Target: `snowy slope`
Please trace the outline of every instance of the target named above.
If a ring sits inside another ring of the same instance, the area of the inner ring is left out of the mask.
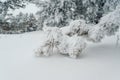
[[[1,35],[0,33],[0,80],[120,80],[120,75],[119,77],[120,71],[120,44],[117,48],[115,45],[116,41],[116,37],[115,36],[104,39],[102,43],[95,44],[91,43],[90,42],[85,52],[82,54],[81,55],[79,59],[72,59],[65,56],[59,55],[55,55],[47,58],[45,57],[35,57],[34,54],[34,50],[39,47],[39,46],[42,42],[44,40],[44,36],[43,32],[39,31],[38,32],[34,32],[16,35]]]

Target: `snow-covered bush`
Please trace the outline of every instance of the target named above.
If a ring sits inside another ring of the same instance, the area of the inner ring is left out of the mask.
[[[45,32],[46,35],[47,33],[46,38],[40,48],[35,52],[37,56],[42,56],[40,55],[48,56],[54,53],[53,49],[56,48],[58,52],[56,53],[66,54],[73,58],[77,58],[79,54],[83,51],[86,46],[86,45],[83,39],[75,35],[75,36],[70,37],[66,35],[62,34],[62,32],[60,28],[54,27],[50,28],[52,27],[46,27],[43,29]]]

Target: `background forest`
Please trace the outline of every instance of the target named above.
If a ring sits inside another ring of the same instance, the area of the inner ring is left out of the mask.
[[[0,33],[9,33],[7,34],[17,33],[32,32],[30,31],[42,30],[42,29],[45,23],[47,26],[56,27],[62,27],[69,26],[70,22],[76,20],[82,19],[85,20],[86,24],[94,24],[94,25],[99,23],[102,17],[109,15],[110,12],[114,12],[116,9],[119,10],[120,0],[4,0],[0,1]],[[25,14],[21,12],[19,13],[20,14],[14,15],[11,13],[9,13],[10,9],[15,10],[19,8],[25,8],[26,4],[27,6],[29,4],[35,4],[38,9],[37,13],[35,14],[29,13],[29,12]],[[118,15],[114,15],[112,16],[116,16]]]

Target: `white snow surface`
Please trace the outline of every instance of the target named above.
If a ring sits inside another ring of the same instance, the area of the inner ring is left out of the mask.
[[[0,80],[120,80],[120,44],[116,48],[116,36],[108,37],[104,38],[101,43],[88,43],[88,45],[86,49],[81,55],[78,59],[74,59],[58,54],[48,57],[35,57],[34,52],[34,50],[38,48],[44,39],[44,33],[40,31],[36,31],[38,32],[34,32],[22,34],[4,35],[0,34]]]

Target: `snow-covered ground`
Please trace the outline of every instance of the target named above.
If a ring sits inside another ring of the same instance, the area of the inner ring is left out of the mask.
[[[40,31],[36,31],[38,32],[33,32],[29,33],[13,35],[4,35],[0,34],[0,80],[120,80],[120,44],[116,48],[116,36],[109,37],[104,39],[102,42],[103,43],[92,44],[94,43],[89,43],[87,48],[86,49],[81,55],[78,59],[72,59],[66,56],[60,55],[54,55],[50,57],[46,58],[47,57],[35,57],[34,54],[34,50],[37,49],[44,39],[44,33]]]

